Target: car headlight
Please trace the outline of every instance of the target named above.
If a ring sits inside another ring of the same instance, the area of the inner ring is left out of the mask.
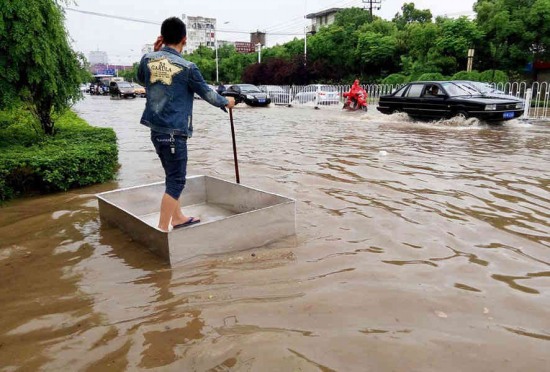
[[[251,95],[246,95],[246,98],[250,100],[256,99],[255,98],[255,97]]]
[[[523,102],[518,102],[520,103],[516,103],[516,109],[522,109],[524,106]]]
[[[494,104],[488,104],[490,105],[486,105],[485,108],[486,111],[492,111],[496,110],[496,106],[498,105]]]

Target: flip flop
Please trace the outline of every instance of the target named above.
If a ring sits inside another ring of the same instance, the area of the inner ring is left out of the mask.
[[[174,225],[173,226],[174,229],[183,227],[187,226],[201,222],[200,218],[190,217],[189,218],[186,222],[180,224]]]

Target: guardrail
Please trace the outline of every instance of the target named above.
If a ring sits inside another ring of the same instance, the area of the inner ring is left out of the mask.
[[[348,92],[352,85],[313,84],[313,85],[302,86],[294,85],[290,86],[262,85],[261,88],[268,93],[272,100],[272,104],[279,105],[303,107],[322,108],[341,109],[344,102],[343,93]],[[528,84],[527,82],[511,82],[507,83],[493,83],[491,86],[506,94],[514,96],[525,101],[525,105],[526,109],[523,117],[527,119],[544,120],[550,120],[550,82],[536,82]],[[391,93],[402,85],[379,84],[365,84],[360,86],[368,93],[368,104],[374,106],[378,103],[380,96]]]

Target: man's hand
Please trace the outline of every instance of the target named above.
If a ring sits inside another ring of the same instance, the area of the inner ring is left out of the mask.
[[[234,107],[235,105],[235,98],[233,97],[226,97],[228,101],[228,104],[225,105],[226,108],[230,109]]]
[[[158,36],[154,44],[154,46],[153,48],[155,52],[160,50],[162,48],[163,42],[163,38],[162,36]]]

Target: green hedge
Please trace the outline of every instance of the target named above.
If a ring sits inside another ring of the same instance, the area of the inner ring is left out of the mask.
[[[55,119],[56,134],[52,137],[43,135],[30,115],[20,108],[9,112],[0,112],[0,200],[3,201],[20,195],[61,191],[107,181],[113,179],[118,167],[118,153],[115,132],[110,128],[96,128],[89,125],[72,111],[68,111]]]

